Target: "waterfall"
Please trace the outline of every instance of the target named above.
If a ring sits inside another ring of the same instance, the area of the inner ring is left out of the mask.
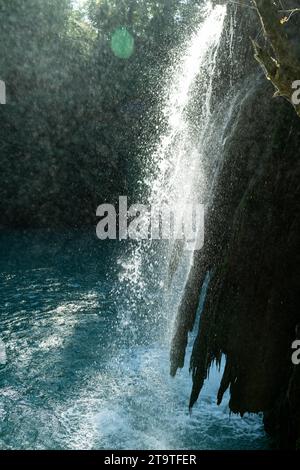
[[[199,25],[181,48],[175,51],[176,60],[166,75],[163,93],[160,99],[160,111],[163,129],[154,150],[148,157],[142,178],[141,193],[147,192],[149,206],[166,204],[170,207],[176,207],[177,216],[182,216],[188,204],[204,203],[207,196],[207,184],[205,170],[208,146],[214,132],[214,116],[212,103],[213,91],[216,87],[216,60],[226,14],[226,7],[218,5],[214,7],[208,2],[201,8]],[[151,241],[147,244],[141,242],[137,243],[131,253],[119,260],[120,273],[119,280],[131,286],[132,296],[124,301],[131,304],[130,308],[126,305],[124,323],[127,327],[130,323],[134,323],[133,312],[139,309],[139,304],[144,295],[149,276],[143,273],[143,266],[152,264],[153,252],[157,250],[157,245],[153,247]],[[152,271],[160,285],[170,283],[184,251],[184,243],[170,241],[167,245],[160,242],[160,265]],[[185,269],[187,273],[192,259],[193,252],[185,253]],[[164,310],[172,310],[164,305]],[[170,268],[168,281],[168,268],[168,264]],[[212,162],[216,156],[211,156]],[[167,316],[166,311],[162,315]]]
[[[151,188],[150,197],[150,203],[177,203],[183,211],[187,201],[196,202],[205,186],[203,171],[201,165],[202,149],[212,113],[211,105],[213,82],[215,75],[216,57],[226,12],[226,6],[217,6],[213,8],[209,2],[202,11],[202,20],[197,30],[187,42],[180,61],[174,66],[169,74],[172,78],[166,83],[165,95],[162,99],[162,115],[166,124],[164,132],[160,137],[156,148],[151,157],[149,166],[146,170],[145,183]],[[201,101],[197,110],[197,121],[199,125],[194,124],[195,112],[191,109],[195,95],[195,88],[197,84],[200,89]]]

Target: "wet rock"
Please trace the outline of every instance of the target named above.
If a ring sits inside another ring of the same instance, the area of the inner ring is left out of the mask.
[[[264,78],[259,70],[254,70],[253,75],[244,79],[242,86],[245,92],[237,111],[229,123],[222,164],[218,175],[211,206],[206,220],[206,244],[202,251],[195,254],[194,263],[177,317],[177,325],[171,350],[171,371],[174,376],[178,367],[183,367],[188,333],[193,327],[199,298],[198,292],[207,271],[211,272],[211,279],[197,337],[195,341],[190,365],[193,379],[190,407],[195,404],[213,362],[220,363],[222,356],[226,356],[226,364],[217,399],[220,404],[225,390],[230,389],[230,409],[235,413],[264,412],[266,430],[273,435],[280,447],[299,447],[300,431],[300,405],[299,401],[300,369],[291,363],[291,345],[295,337],[295,328],[300,320],[300,308],[294,296],[299,287],[300,275],[299,245],[300,241],[300,189],[299,185],[300,165],[299,153],[300,133],[300,121],[290,104],[281,99],[272,99],[273,92],[272,87]]]

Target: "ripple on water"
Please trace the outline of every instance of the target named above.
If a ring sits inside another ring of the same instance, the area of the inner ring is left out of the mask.
[[[100,270],[97,256],[90,258],[90,245],[80,252],[80,266],[85,265],[85,270],[81,272],[72,258],[64,259],[63,254],[55,268],[51,259],[51,244],[48,239],[38,259],[27,258],[25,271],[11,261],[8,268],[1,276],[0,293],[1,301],[0,348],[0,448],[7,449],[193,449],[265,448],[267,444],[260,417],[247,417],[243,419],[229,415],[227,404],[217,407],[215,399],[219,376],[214,370],[191,416],[188,411],[191,378],[185,368],[174,380],[169,377],[169,348],[158,311],[164,297],[164,288],[150,283],[144,300],[134,305],[138,310],[131,309],[130,294],[126,285],[120,285],[117,273],[106,276],[107,266]],[[113,252],[98,257],[114,267]],[[14,256],[19,260],[18,253],[14,249]],[[43,265],[43,269],[37,269],[36,265]]]

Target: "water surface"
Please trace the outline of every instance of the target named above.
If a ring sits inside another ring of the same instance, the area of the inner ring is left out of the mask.
[[[168,294],[158,275],[154,275],[158,262],[154,252],[152,262],[147,264],[139,292],[134,293],[131,284],[123,280],[124,260],[132,261],[123,244],[112,242],[99,242],[92,231],[44,232],[8,232],[0,234],[0,280],[1,312],[0,335],[2,347],[0,370],[0,448],[5,449],[243,449],[266,448],[268,444],[260,418],[256,416],[240,418],[229,414],[227,403],[217,407],[216,400],[219,372],[214,371],[191,415],[187,412],[191,381],[187,366],[174,380],[169,377],[169,358],[170,320],[175,312],[171,311],[180,293],[180,286]]]

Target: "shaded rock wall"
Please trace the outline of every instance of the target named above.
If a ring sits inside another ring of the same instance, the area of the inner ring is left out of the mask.
[[[223,149],[223,159],[206,222],[206,239],[204,249],[195,254],[193,265],[179,310],[171,354],[171,374],[175,374],[178,367],[183,367],[188,334],[193,327],[199,298],[199,289],[207,271],[211,272],[211,280],[190,363],[193,379],[190,407],[196,402],[212,362],[219,363],[223,354],[226,358],[226,364],[217,399],[221,402],[224,392],[230,388],[230,409],[236,413],[265,411],[265,429],[275,436],[280,447],[294,447],[300,436],[299,371],[291,362],[291,345],[295,337],[295,329],[300,320],[300,311],[296,296],[300,278],[299,240],[300,218],[300,189],[299,185],[300,165],[299,153],[300,135],[300,120],[290,105],[283,100],[272,99],[273,88],[265,79],[259,69],[252,69],[251,58],[246,71],[254,71],[249,77],[243,78],[244,95],[230,121]],[[239,44],[236,40],[236,55],[240,55]]]

